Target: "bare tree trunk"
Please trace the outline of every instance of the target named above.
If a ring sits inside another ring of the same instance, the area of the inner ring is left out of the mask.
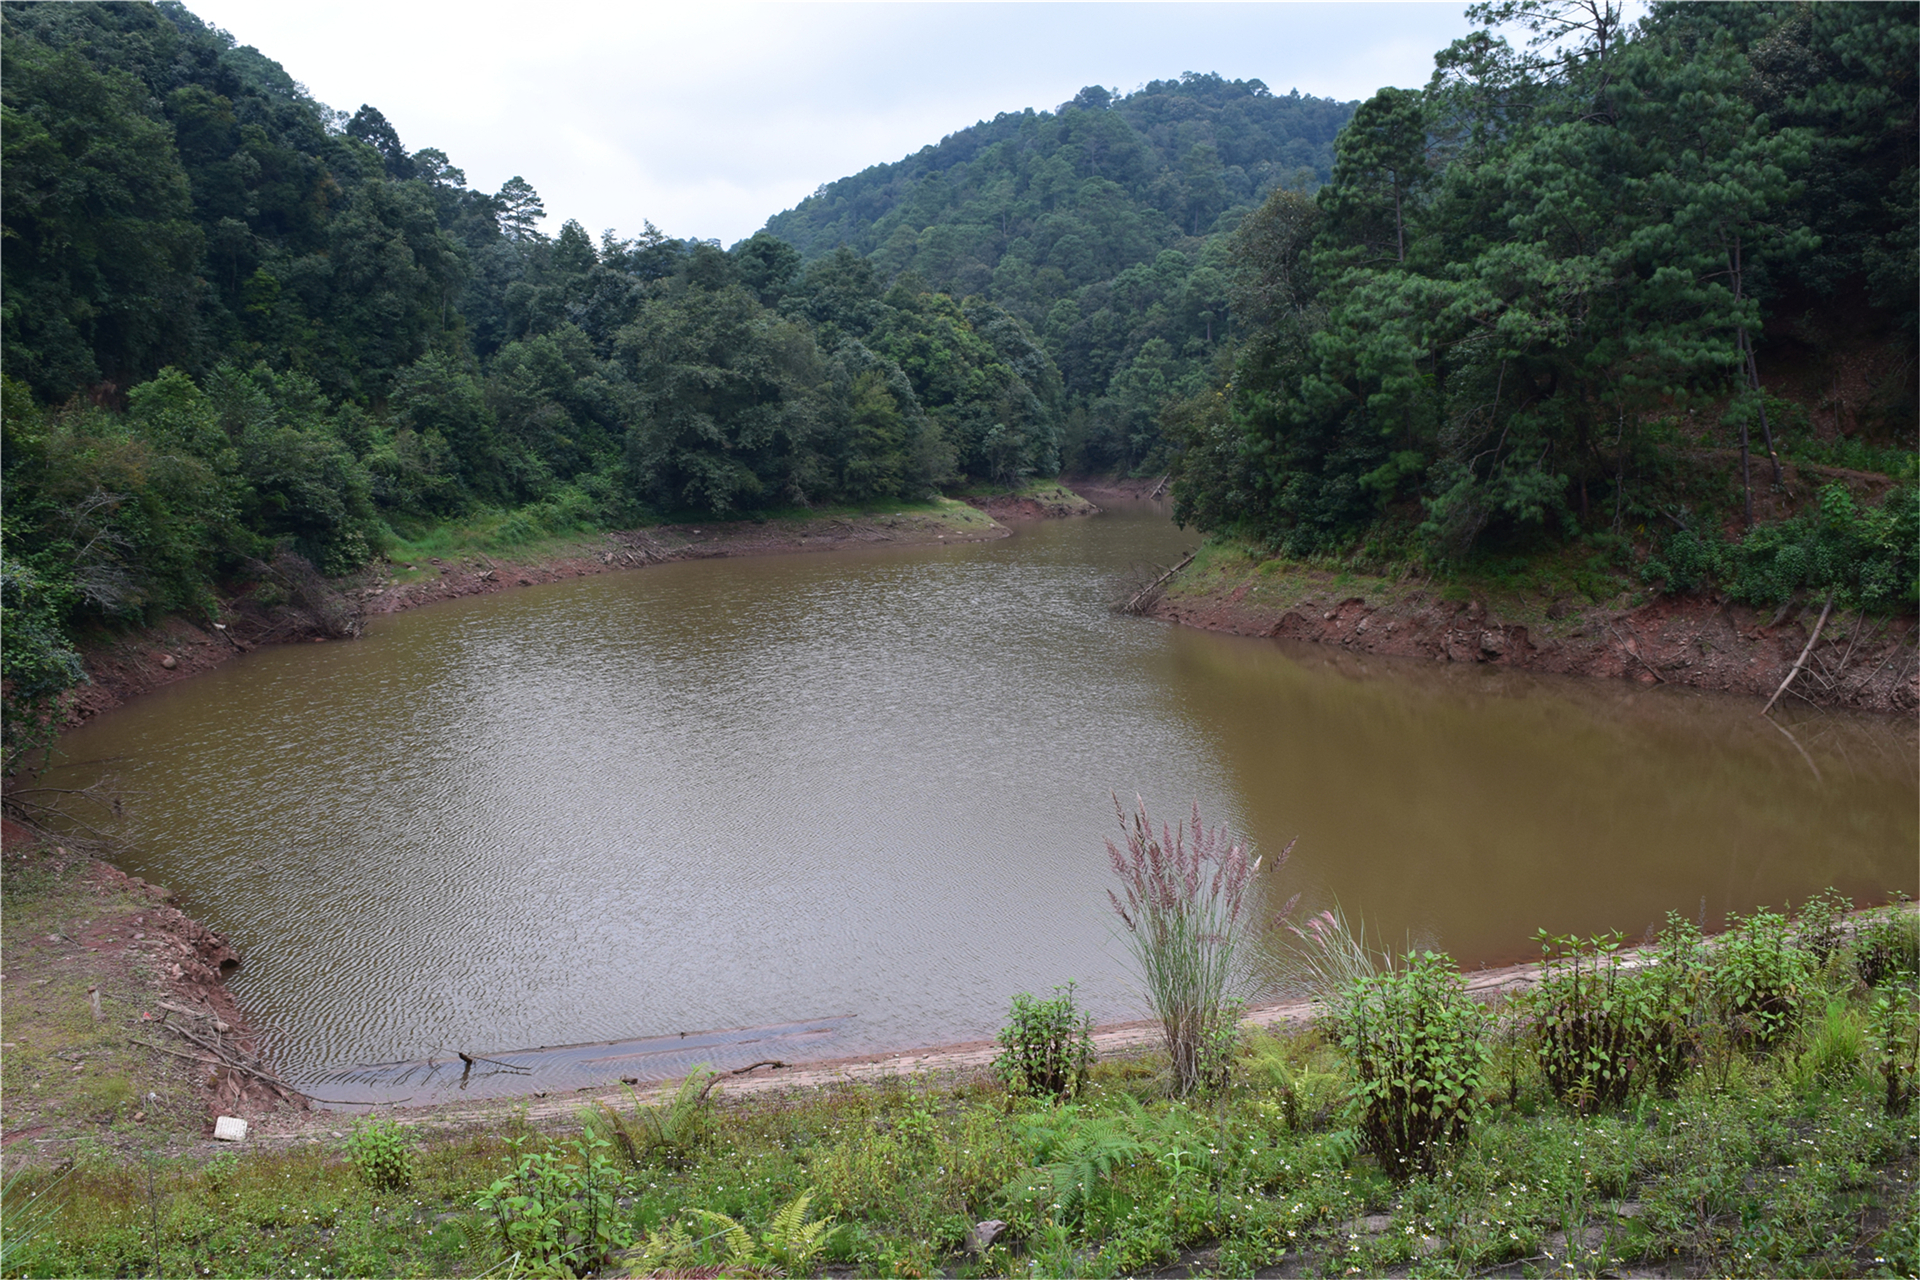
[[[1814,629],[1796,663],[1760,713],[1764,717],[1780,696],[1784,693],[1805,664],[1823,629],[1831,610],[1834,600],[1834,592],[1830,591],[1829,595]]]

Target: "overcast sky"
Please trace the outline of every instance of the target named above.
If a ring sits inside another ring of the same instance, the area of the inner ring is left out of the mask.
[[[410,150],[437,146],[466,172],[469,185],[489,192],[519,173],[544,197],[550,234],[567,218],[630,236],[648,219],[670,234],[734,243],[826,182],[900,157],[1001,110],[1052,109],[1090,83],[1130,91],[1150,80],[1196,71],[1264,81],[1272,90],[1357,100],[1386,84],[1414,87],[1427,81],[1433,53],[1469,29],[1461,3],[1101,4],[674,4],[466,0],[460,5],[358,0],[299,5],[285,0],[186,0],[191,11],[279,62],[320,101],[348,112],[367,102],[384,112]]]

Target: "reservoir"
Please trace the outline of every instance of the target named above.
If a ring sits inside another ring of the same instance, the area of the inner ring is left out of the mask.
[[[1302,912],[1338,903],[1375,938],[1445,949],[1466,967],[1531,957],[1533,931],[1642,934],[1672,910],[1719,928],[1727,913],[1795,902],[1830,884],[1862,901],[1916,888],[1916,734],[1912,719],[1786,709],[1783,734],[1744,697],[1352,655],[1192,631],[1112,612],[1116,599],[1194,544],[1159,508],[1136,503],[1095,518],[1026,523],[1001,542],[678,563],[443,603],[371,623],[359,642],[264,649],[102,716],[66,736],[60,786],[111,776],[125,793],[123,869],[178,890],[188,911],[231,939],[246,961],[230,983],[283,1074],[315,1089],[363,1064],[633,1039],[693,1049],[574,1070],[660,1077],[696,1061],[837,1056],[992,1037],[1015,994],[1072,982],[1100,1021],[1141,1017],[1107,897],[1115,793],[1177,823],[1193,803],[1271,856],[1298,836],[1291,860],[1261,885],[1271,910],[1300,892]]]

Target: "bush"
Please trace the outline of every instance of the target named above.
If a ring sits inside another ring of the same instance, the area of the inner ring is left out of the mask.
[[[1686,1069],[1693,1063],[1700,1049],[1701,1027],[1711,976],[1699,926],[1671,911],[1653,949],[1652,963],[1642,979],[1651,992],[1650,1020],[1642,1050],[1647,1083],[1664,1096],[1673,1096]]]
[[[633,1245],[633,1230],[621,1217],[616,1200],[627,1185],[605,1154],[609,1142],[589,1133],[573,1143],[571,1162],[554,1150],[523,1155],[508,1175],[497,1180],[476,1200],[476,1208],[491,1215],[504,1249],[517,1255],[536,1274],[580,1276],[601,1272],[616,1251]]]
[[[1746,917],[1730,915],[1731,928],[1714,959],[1712,979],[1714,993],[1737,1038],[1755,1048],[1770,1049],[1782,1040],[1796,1022],[1803,990],[1812,970],[1808,953],[1790,944],[1787,919],[1777,913],[1763,910]]]
[[[1247,858],[1245,844],[1230,842],[1225,828],[1205,828],[1195,803],[1187,830],[1162,828],[1157,838],[1142,799],[1130,819],[1113,797],[1127,848],[1124,854],[1110,839],[1107,844],[1114,873],[1121,878],[1126,898],[1110,890],[1110,898],[1125,928],[1152,1012],[1160,1023],[1172,1066],[1174,1093],[1184,1097],[1201,1087],[1224,1085],[1234,1044],[1239,1000],[1257,985],[1246,898],[1262,860]],[[1282,866],[1292,847],[1290,842],[1275,864]]]
[[[1595,938],[1550,937],[1542,930],[1538,936],[1544,953],[1539,985],[1522,1000],[1522,1008],[1533,1015],[1537,1050],[1546,1080],[1556,1096],[1581,1110],[1620,1106],[1644,1076],[1646,1053],[1660,1019],[1655,984],[1640,975],[1622,972],[1619,934]]]
[[[376,1189],[403,1190],[411,1186],[413,1178],[412,1131],[394,1121],[371,1119],[355,1125],[345,1142],[347,1156],[365,1182]]]
[[[1868,1039],[1873,1053],[1873,1062],[1885,1084],[1885,1111],[1892,1116],[1903,1116],[1911,1109],[1916,1091],[1916,1074],[1920,1067],[1920,992],[1909,984],[1875,992],[1869,1007]]]
[[[1056,986],[1054,999],[1038,1000],[1024,992],[1014,996],[1009,1022],[997,1036],[1002,1051],[993,1064],[994,1072],[1011,1091],[1062,1099],[1074,1095],[1085,1083],[1094,1055],[1091,1035],[1092,1017],[1076,1006],[1073,982],[1062,988]]]
[[[1893,903],[1861,925],[1854,938],[1853,951],[1856,970],[1862,982],[1869,987],[1877,987],[1920,973],[1920,916],[1907,909],[1907,900],[1905,894],[1898,894]]]
[[[1692,592],[1714,582],[1740,602],[1769,607],[1789,599],[1796,590],[1833,590],[1843,605],[1881,612],[1910,608],[1920,596],[1920,558],[1913,549],[1920,540],[1920,490],[1910,485],[1893,489],[1879,507],[1861,507],[1843,485],[1831,484],[1821,489],[1818,506],[1786,520],[1756,526],[1738,541],[1724,542],[1715,533],[1675,532],[1642,570],[1643,580],[1673,592]]]
[[[1408,955],[1402,968],[1356,981],[1343,998],[1336,1017],[1340,1043],[1350,1060],[1356,1080],[1354,1097],[1362,1137],[1396,1181],[1434,1173],[1445,1145],[1466,1137],[1489,1054],[1482,1040],[1488,1016],[1465,993],[1464,981],[1447,956],[1426,952]]]
[[[1830,887],[1807,899],[1795,915],[1799,945],[1811,955],[1816,965],[1824,965],[1841,946],[1844,935],[1844,919],[1854,906],[1851,900]]]

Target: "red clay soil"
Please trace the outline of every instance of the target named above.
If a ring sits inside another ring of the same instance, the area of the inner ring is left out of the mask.
[[[306,1100],[293,1090],[282,1090],[222,1059],[259,1064],[259,1044],[224,980],[242,961],[228,941],[181,911],[173,891],[127,874],[101,860],[66,848],[11,819],[0,819],[0,848],[9,866],[38,862],[58,883],[64,924],[54,932],[10,935],[5,942],[9,1030],[19,1035],[20,1020],[36,1017],[32,974],[83,975],[87,986],[105,996],[96,1018],[120,1029],[119,1042],[161,1047],[152,1057],[154,1070],[177,1091],[193,1098],[206,1134],[219,1114],[252,1118],[306,1108]],[[34,1103],[52,1099],[18,1092],[8,1099],[7,1143],[45,1126],[34,1125]],[[217,1046],[218,1054],[202,1048],[195,1039]]]
[[[1357,652],[1519,668],[1540,672],[1677,684],[1765,698],[1775,693],[1799,657],[1820,615],[1820,601],[1802,601],[1778,614],[1702,597],[1661,597],[1628,609],[1554,603],[1530,623],[1501,616],[1483,600],[1447,601],[1426,590],[1403,591],[1383,582],[1361,595],[1324,573],[1288,601],[1262,600],[1258,572],[1201,592],[1182,591],[1178,583],[1146,609],[1149,615],[1205,629],[1334,645]],[[1786,697],[1861,710],[1910,713],[1920,706],[1920,655],[1916,651],[1915,618],[1865,619],[1834,612]]]

